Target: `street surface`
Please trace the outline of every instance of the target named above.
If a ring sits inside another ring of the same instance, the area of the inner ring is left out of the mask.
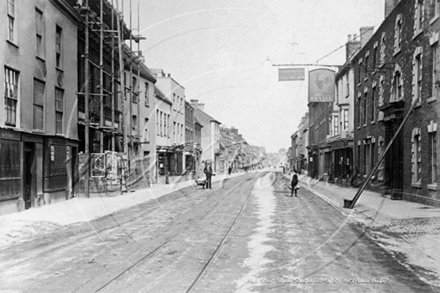
[[[430,272],[422,268],[405,264],[400,256],[383,249],[364,226],[341,213],[326,202],[304,189],[300,189],[297,197],[289,197],[288,180],[279,173],[264,171],[260,172],[250,172],[241,176],[214,183],[211,191],[190,187],[178,190],[155,201],[151,201],[84,224],[72,226],[41,237],[32,241],[15,245],[0,251],[0,291],[15,292],[220,292],[440,292],[439,288],[427,284],[422,278],[429,278]]]

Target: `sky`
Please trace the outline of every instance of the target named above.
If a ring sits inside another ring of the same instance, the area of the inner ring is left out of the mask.
[[[280,64],[311,64],[342,65],[345,61],[345,45],[348,35],[358,34],[361,26],[374,26],[376,30],[384,18],[384,0],[183,0],[131,0],[132,10],[132,28],[139,28],[139,33],[147,39],[140,42],[140,49],[145,57],[145,64],[150,68],[161,68],[185,88],[186,100],[196,99],[205,104],[205,111],[227,127],[235,126],[250,144],[264,146],[270,153],[290,146],[290,137],[297,129],[301,119],[307,111],[307,81],[278,81],[278,68],[292,68]],[[124,0],[124,20],[129,25],[129,0]],[[317,67],[305,67],[306,72]]]

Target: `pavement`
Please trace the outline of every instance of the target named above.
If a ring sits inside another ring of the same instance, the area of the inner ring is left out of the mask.
[[[440,286],[440,245],[440,208],[403,200],[393,200],[378,193],[366,190],[362,193],[353,209],[344,208],[344,199],[352,200],[359,188],[347,188],[325,182],[312,179],[306,175],[300,175],[299,179],[301,188],[297,195],[301,197],[301,189],[308,190],[325,201],[338,210],[344,215],[360,223],[372,238],[381,246],[397,255],[403,256],[402,265],[409,266],[422,267],[432,272],[432,280],[425,280],[435,286]],[[291,180],[290,176],[284,175]]]
[[[12,245],[31,240],[35,238],[54,231],[58,229],[65,229],[69,225],[74,225],[84,223],[116,212],[120,210],[129,208],[152,200],[156,200],[163,196],[184,188],[192,186],[197,187],[194,180],[172,182],[169,184],[154,184],[148,188],[140,189],[120,195],[112,196],[93,196],[89,198],[78,197],[58,203],[30,209],[20,212],[0,216],[0,249],[5,249]],[[212,183],[229,178],[237,177],[245,174],[243,171],[229,175],[217,175],[212,177]]]

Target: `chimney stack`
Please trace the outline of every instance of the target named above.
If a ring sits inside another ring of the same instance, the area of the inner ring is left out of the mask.
[[[367,27],[361,27],[360,30],[360,37],[361,47],[364,47],[366,43],[370,40],[374,32],[374,28],[373,26],[369,26]]]
[[[401,0],[385,0],[385,18],[389,17],[388,16],[400,1]]]
[[[199,108],[198,107],[198,100],[196,99],[192,99],[191,98],[190,103],[194,108],[195,109]]]
[[[354,34],[352,39],[350,34],[349,36],[348,34],[348,41],[346,44],[346,61],[348,61],[351,57],[361,46],[361,42],[356,40],[357,39],[357,35],[355,34]]]

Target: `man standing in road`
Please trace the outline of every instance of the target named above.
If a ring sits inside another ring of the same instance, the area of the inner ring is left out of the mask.
[[[209,189],[213,189],[211,188],[211,184],[212,170],[211,163],[209,162],[207,162],[204,169],[204,172],[206,176],[206,188]]]
[[[293,172],[291,183],[291,198],[295,192],[295,197],[297,197],[297,191],[299,187],[298,184],[298,175],[296,169],[294,169]]]

